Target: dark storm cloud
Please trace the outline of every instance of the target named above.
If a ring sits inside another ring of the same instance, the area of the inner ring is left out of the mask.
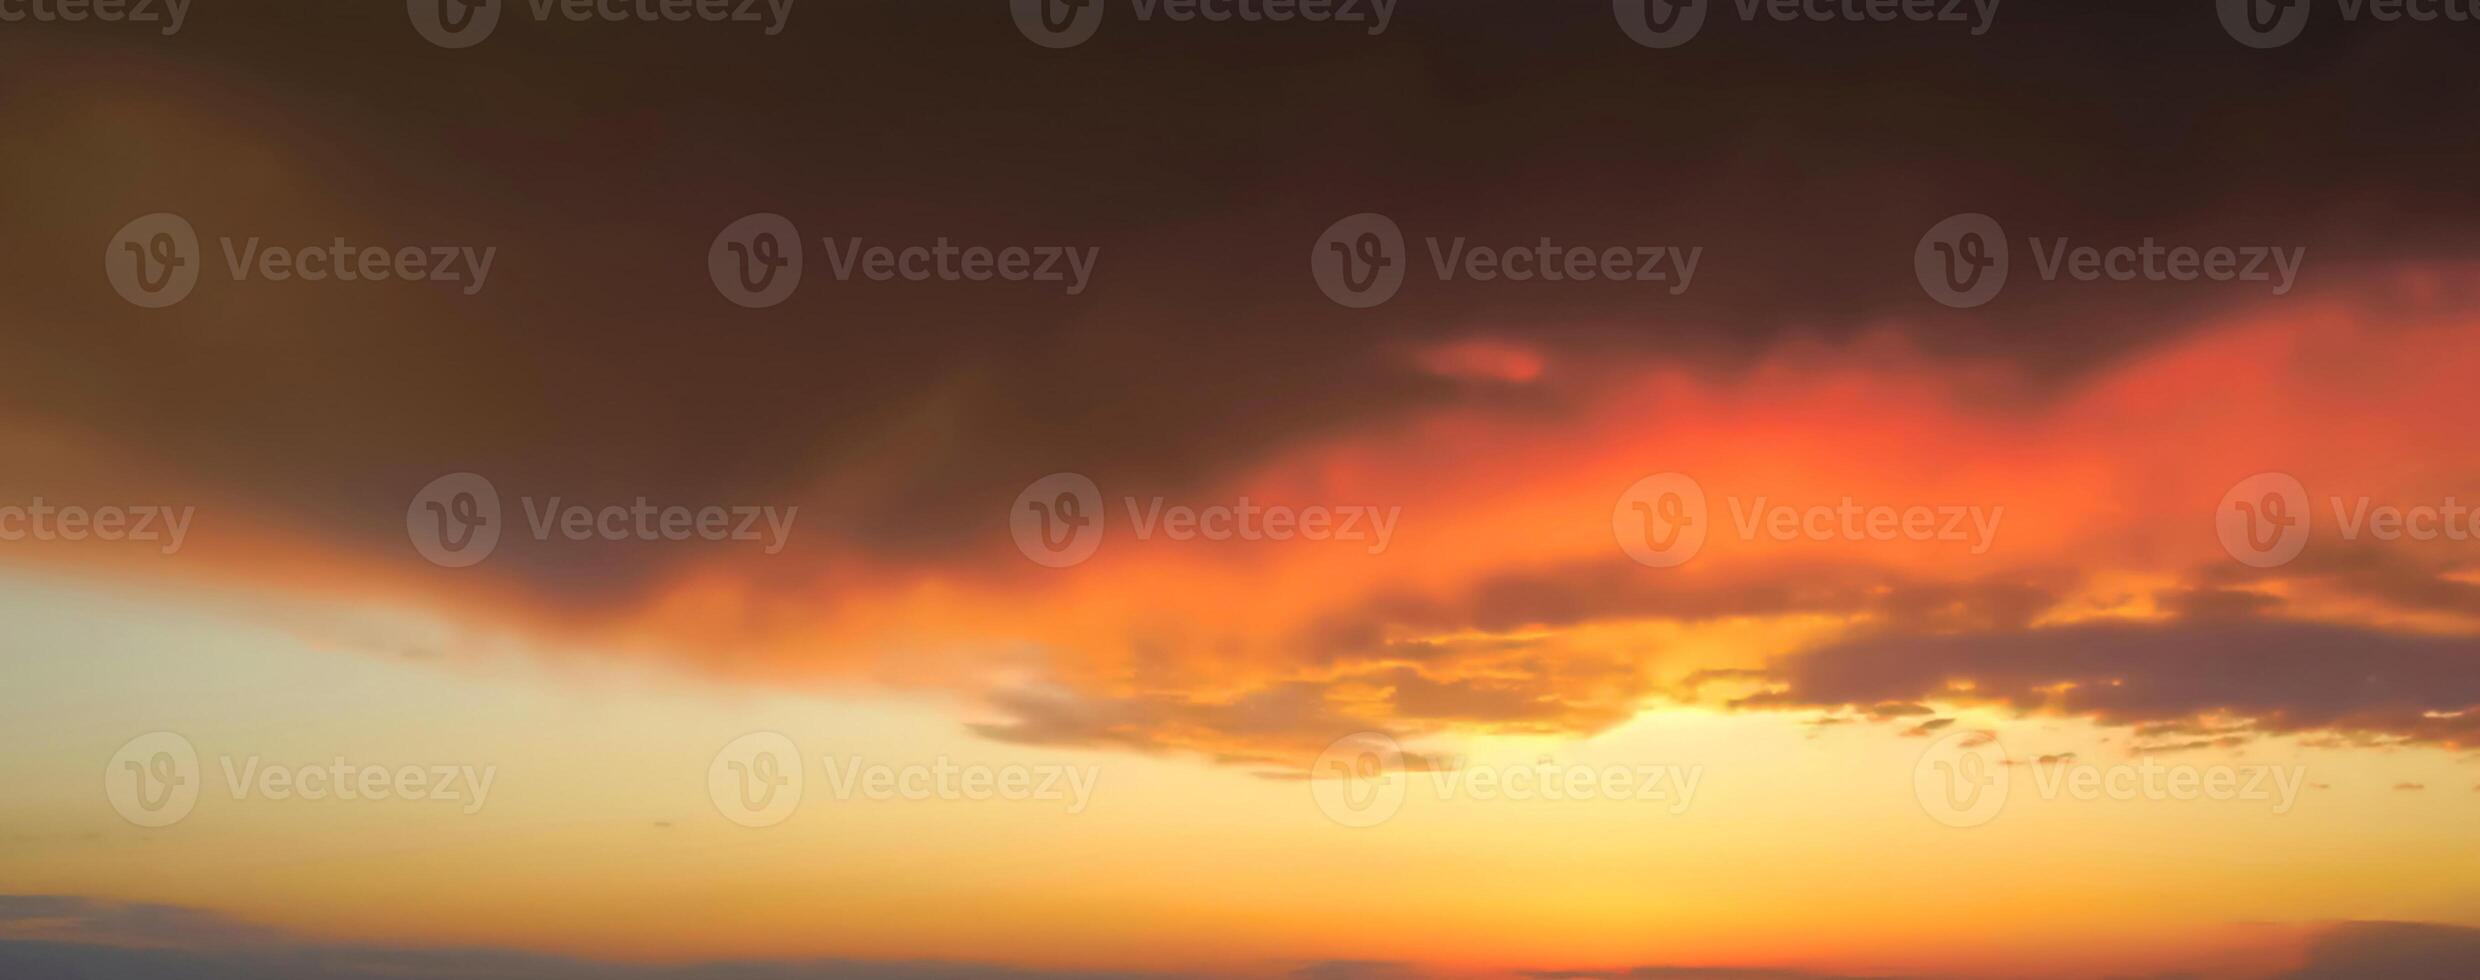
[[[1907,261],[1919,233],[1950,212],[1987,210],[2019,235],[2305,243],[2318,273],[2362,262],[2469,252],[2472,92],[2453,31],[2378,28],[2320,31],[2275,53],[2234,44],[2206,10],[2129,2],[2016,7],[1986,36],[1899,25],[1722,25],[1674,52],[1635,47],[1599,4],[1406,8],[1380,37],[1297,25],[1119,24],[1071,52],[1027,44],[997,4],[806,5],[781,37],[712,25],[506,23],[486,45],[450,53],[422,42],[396,6],[300,2],[202,10],[176,39],[32,28],[0,36],[0,80],[45,95],[10,107],[6,178],[37,193],[7,203],[10,355],[0,361],[0,410],[17,421],[127,449],[167,480],[209,486],[346,545],[400,557],[403,503],[432,476],[474,469],[514,492],[601,502],[810,503],[814,535],[898,557],[951,556],[1003,537],[1001,505],[1034,476],[1074,468],[1110,485],[1173,491],[1234,472],[1281,446],[1338,427],[1453,402],[1557,413],[1556,394],[1517,396],[1415,370],[1404,348],[1479,333],[1564,351],[1653,353],[1729,368],[1785,335],[1843,337],[1872,323],[1907,322],[1931,348],[2003,354],[2062,378],[2141,348],[2245,291],[2022,284],[1988,315],[1947,312],[1920,297]],[[139,312],[103,289],[94,253],[122,221],[157,209],[183,212],[206,234],[499,246],[493,285],[474,298],[420,288],[208,284],[179,308]],[[1630,287],[1420,283],[1384,309],[1347,312],[1318,296],[1303,268],[1309,243],[1334,218],[1365,209],[1390,213],[1410,232],[1506,242],[1701,243],[1709,253],[1694,290],[1655,300]],[[754,210],[787,214],[810,236],[1088,244],[1104,249],[1094,289],[1074,298],[1026,288],[810,283],[785,307],[744,312],[714,296],[700,258],[722,224]],[[585,599],[624,597],[657,572],[646,550],[585,547],[508,554],[544,590]]]
[[[393,8],[301,3],[202,14],[172,44],[89,30],[0,32],[0,81],[47,95],[0,108],[14,140],[0,175],[40,192],[4,202],[9,357],[0,357],[0,450],[98,459],[125,498],[159,488],[211,499],[318,547],[432,573],[406,544],[405,504],[432,477],[466,469],[492,478],[517,522],[526,497],[579,504],[800,505],[789,559],[733,564],[755,621],[834,592],[829,572],[948,582],[1025,571],[1006,545],[1005,505],[1033,477],[1075,469],[1118,494],[1172,493],[1225,480],[1317,439],[1458,406],[1490,418],[1587,425],[1593,381],[1552,372],[1535,384],[1444,375],[1415,354],[1447,339],[1488,336],[1567,364],[1655,363],[1726,375],[1782,344],[1890,327],[1934,354],[2004,360],[2031,384],[2004,397],[2036,403],[2260,296],[2245,290],[2022,282],[1989,309],[1951,312],[1921,296],[1908,257],[1925,227],[1958,210],[1991,212],[2017,237],[2305,245],[2336,281],[2472,251],[2473,91],[2451,30],[2324,30],[2274,53],[2236,45],[2206,11],[2113,2],[2014,9],[1986,38],[1897,25],[1724,25],[1676,52],[1631,44],[1600,7],[1409,9],[1380,37],[1286,25],[1123,25],[1070,52],[1027,44],[997,4],[810,8],[779,38],[697,25],[510,24],[470,51],[433,48]],[[1203,694],[1174,668],[1138,662],[1134,694],[1075,676],[1058,700],[1006,699],[992,737],[1160,748],[1198,730],[1223,758],[1292,754],[1367,721],[1337,706],[1345,687],[1382,693],[1386,724],[1601,731],[1662,686],[1634,650],[1583,657],[1526,629],[1804,614],[1864,621],[1882,633],[1786,665],[1780,704],[1901,711],[1941,693],[1952,669],[1982,670],[2019,704],[2040,681],[1974,659],[1975,642],[2093,681],[2093,659],[2154,683],[2060,695],[2070,708],[2138,723],[2243,707],[2297,731],[2320,725],[2444,741],[2469,723],[2419,715],[2405,691],[2464,692],[2415,638],[2370,635],[2384,685],[2279,689],[2225,657],[2122,664],[2035,623],[2079,577],[2049,568],[1953,582],[1862,567],[1779,567],[1666,579],[1616,557],[1513,564],[1443,587],[1338,598],[1273,647],[1262,675]],[[131,216],[179,210],[209,236],[497,246],[492,286],[475,297],[413,284],[207,283],[179,307],[142,311],[116,299],[95,267],[98,247]],[[1697,286],[1676,298],[1617,284],[1417,282],[1381,309],[1346,311],[1320,296],[1304,267],[1309,244],[1336,217],[1382,210],[1417,238],[1704,245]],[[740,310],[706,282],[703,252],[726,221],[780,211],[810,236],[1100,246],[1093,289],[831,282],[821,260],[789,303]],[[528,614],[627,617],[716,548],[511,541],[493,561]],[[2477,589],[2437,563],[2322,546],[2286,572],[2414,610],[2480,611]],[[2231,565],[2158,597],[2186,636],[2231,636],[2280,608]],[[1103,635],[1135,661],[1216,656],[1225,637],[1185,645]],[[0,467],[0,496],[45,493],[55,471]],[[2353,314],[2382,322],[2396,289],[2352,291]],[[739,636],[721,627],[699,651],[727,660]],[[2331,682],[2334,661],[2298,654],[2306,675]]]

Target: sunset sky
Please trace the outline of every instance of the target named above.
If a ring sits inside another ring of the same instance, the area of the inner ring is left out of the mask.
[[[1115,2],[1090,42],[1045,47],[1002,4],[796,4],[777,35],[756,24],[566,21],[512,3],[473,47],[433,44],[396,4],[201,3],[173,35],[130,24],[1,23],[0,260],[0,975],[146,977],[1604,977],[2448,977],[2480,969],[2480,208],[2472,24],[2347,22],[2324,10],[2288,45],[2242,44],[2205,3],[2005,6],[1984,35],[1957,24],[1773,22],[1718,4],[1693,44],[1645,47],[1600,5],[1405,7],[1377,34],[1358,24],[1148,21]],[[1092,256],[1083,284],[840,275],[845,246],[945,243]],[[1664,282],[1509,280],[1438,268],[1441,250],[1543,243],[1696,259]],[[227,260],[239,249],[336,243],[492,259],[468,281],[303,281]],[[2283,281],[2080,280],[2048,250],[2145,245],[2296,256]],[[1923,264],[1958,215],[1989,215],[2011,254],[1995,298],[1958,309]],[[1392,224],[1399,293],[1345,303],[1322,265],[1362,245],[1360,214]],[[161,213],[186,222],[195,290],[157,309],[130,297]],[[798,289],[754,302],[729,275],[774,254],[735,223],[772,214],[802,235]],[[150,517],[147,533],[58,532],[104,512]]]

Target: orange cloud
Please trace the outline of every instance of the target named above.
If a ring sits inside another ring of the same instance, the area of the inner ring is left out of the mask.
[[[771,683],[866,679],[982,697],[1001,717],[979,729],[995,737],[1180,750],[1281,767],[1351,730],[1596,732],[1666,698],[1698,699],[1690,678],[1743,670],[1774,693],[1737,699],[1746,706],[1870,708],[1946,698],[1973,662],[1912,655],[1923,636],[1954,652],[1979,635],[1991,651],[2036,644],[2090,660],[2109,629],[2197,630],[2270,620],[2350,629],[2370,643],[2453,645],[2480,631],[2468,542],[2347,540],[2321,520],[2297,563],[2263,571],[2232,561],[2214,534],[2214,508],[2238,479],[2269,470],[2291,473],[2317,494],[2400,504],[2441,501],[2473,483],[2455,461],[2479,417],[2480,323],[2469,304],[2437,295],[2434,274],[2242,311],[2064,384],[2039,381],[2006,362],[1924,354],[1890,331],[1851,345],[1791,344],[1740,370],[1591,356],[1481,340],[1444,345],[1423,361],[1449,377],[1525,382],[1543,397],[1519,406],[1484,396],[1297,441],[1207,485],[1106,482],[1103,544],[1090,562],[1054,571],[1014,554],[996,492],[982,543],[950,554],[882,553],[821,498],[804,511],[800,545],[779,557],[705,546],[665,554],[640,590],[580,602],[524,558],[462,571],[430,568],[397,543],[320,541],[273,520],[202,522],[192,562],[125,562],[338,600],[424,607],[564,648],[629,652]],[[1664,569],[1631,562],[1614,535],[1620,494],[1645,475],[1687,473],[1705,494],[1708,541],[1690,562]],[[1138,529],[1170,508],[1240,507],[1366,509],[1353,540],[1188,540]],[[2248,707],[2288,728],[2331,727],[2405,738],[2462,739],[2461,721],[2404,720],[2401,709],[2314,712],[2306,690]],[[2082,711],[2127,724],[2176,722],[2221,705],[2191,700],[2151,711],[2106,709],[2084,695],[2030,699],[2027,687],[2103,679],[2063,667],[1976,694],[2025,709]],[[1837,650],[1870,650],[1868,676],[1818,686]],[[104,473],[96,454],[62,451],[58,471]],[[822,487],[860,478],[827,472]]]

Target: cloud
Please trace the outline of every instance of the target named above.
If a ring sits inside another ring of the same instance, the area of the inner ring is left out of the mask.
[[[2303,966],[2282,976],[2287,980],[2453,980],[2480,975],[2480,929],[2431,923],[2369,921],[2338,923],[2318,932],[2309,942]]]
[[[75,96],[0,113],[33,146],[23,182],[66,190],[20,224],[42,240],[90,241],[132,214],[110,187],[163,186],[205,230],[323,239],[349,227],[502,245],[506,288],[458,305],[231,282],[177,311],[192,328],[175,332],[94,294],[91,249],[39,250],[0,315],[55,329],[12,359],[0,501],[37,495],[197,503],[200,523],[179,560],[86,549],[10,549],[11,562],[218,591],[297,632],[358,650],[442,657],[511,648],[649,659],[754,684],[930,686],[986,704],[988,736],[1263,761],[1296,757],[1350,730],[1597,733],[1705,683],[1740,683],[1801,651],[1855,639],[2029,633],[2096,616],[2244,623],[2276,616],[2412,637],[2480,633],[2480,588],[2449,548],[2315,539],[2296,565],[2262,573],[2231,563],[2208,532],[2213,504],[2238,476],[2288,467],[2314,487],[2437,500],[2475,476],[2452,465],[2480,414],[2468,390],[2480,350],[2461,194],[2436,194],[2426,238],[2388,221],[2401,250],[2362,256],[2340,235],[2314,288],[2281,299],[2209,290],[2023,288],[2009,293],[2006,332],[1966,338],[1902,276],[1863,270],[1850,255],[1899,255],[1968,188],[1998,196],[2015,227],[2090,235],[2253,232],[2254,191],[2338,178],[2298,161],[2235,153],[2197,195],[2153,195],[2149,214],[2091,216],[2021,192],[2021,169],[2057,165],[2038,149],[1980,174],[1868,174],[1793,189],[1638,136],[1531,174],[1530,228],[1451,180],[1390,204],[1407,227],[1481,236],[1641,236],[1649,213],[1711,239],[1713,287],[1649,315],[1624,291],[1409,290],[1401,303],[1347,317],[1300,281],[1300,243],[1401,169],[1336,145],[1264,147],[1270,206],[1235,215],[1229,185],[1147,166],[1141,208],[1059,206],[1024,174],[981,188],[1011,205],[902,192],[918,159],[981,146],[940,127],[880,160],[759,122],[770,98],[630,107],[630,124],[576,121],[603,64],[565,64],[558,89],[473,107],[475,139],[523,152],[557,180],[477,168],[465,151],[398,161],[335,137],[390,109],[432,113],[425,90],[386,79],[349,111],[220,60],[206,37],[135,81],[88,41],[46,38]],[[971,290],[820,289],[780,316],[721,309],[687,262],[676,276],[611,274],[704,245],[721,222],[764,206],[869,236],[1056,237],[1101,243],[1114,285],[1064,305]],[[1059,470],[1087,473],[1114,499],[1383,505],[1403,514],[1390,549],[1130,539],[1124,520],[1092,563],[1053,572],[1013,552],[1006,508],[1025,484]],[[491,476],[516,524],[530,503],[799,506],[789,549],[510,537],[482,567],[439,570],[407,546],[406,503],[430,478],[465,469]],[[669,111],[779,144],[734,176],[678,172],[619,236],[569,220],[633,193],[594,147]],[[1745,539],[1737,505],[1832,506],[1842,501],[2004,509],[1985,553],[1949,543]],[[1531,114],[1495,105],[1442,124],[1427,71],[1374,54],[1268,64],[1293,84],[1376,81],[1378,105],[1324,117],[1335,135],[1390,107],[1468,149],[1478,127],[1533,133]],[[1610,516],[1622,488],[1664,470],[1694,473],[1712,499],[1713,542],[1688,566],[1644,569],[1617,549]],[[1698,119],[1712,145],[1786,147],[1781,125],[1733,112]],[[315,606],[410,610],[447,628],[341,628]],[[1191,118],[1196,101],[1149,86],[1105,87],[1138,117]],[[1932,678],[1838,705],[1921,704],[1944,691]],[[430,189],[462,178],[505,192],[478,212]],[[1815,223],[1856,198],[1916,221]],[[1106,173],[1128,164],[1104,142],[1060,144]],[[1296,99],[1228,106],[1239,116],[1298,121]],[[967,107],[996,133],[1023,123],[982,94]],[[1016,40],[966,30],[997,64],[1021,63]],[[1212,140],[1172,153],[1221,173],[1228,147]],[[1531,83],[1585,96],[1600,68]],[[1095,79],[1151,77],[1150,67],[1094,60]],[[115,181],[80,179],[91,159],[129,161]],[[2352,716],[2334,723],[2393,736],[2398,719]],[[2305,221],[2303,236],[2361,223],[2337,213]],[[1797,246],[1749,214],[1798,220]],[[156,337],[102,352],[77,337]],[[2445,188],[2465,169],[2420,156]],[[329,30],[403,30],[345,16]],[[2300,139],[2300,161],[2337,152]]]
[[[622,964],[486,948],[426,949],[313,942],[202,910],[154,904],[110,902],[71,896],[0,895],[0,975],[17,980],[513,980],[1099,980],[1136,977],[1140,974],[1028,970],[991,965],[918,961],[728,961],[675,965]]]
[[[1102,980],[1179,974],[1048,971],[987,964],[880,960],[723,961],[662,965],[604,962],[489,948],[424,949],[311,941],[204,910],[61,895],[0,895],[0,974],[15,980],[464,980],[1074,980]],[[1266,963],[1261,973],[1309,980],[1414,980],[1458,974],[1402,961],[1336,959],[1299,963]],[[1769,970],[1645,967],[1614,973],[1583,971],[1522,971],[1518,976],[1727,980],[1836,980],[1824,974]]]
[[[1672,966],[1644,966],[1616,972],[1568,971],[1543,971],[1527,972],[1524,976],[1546,980],[1895,980],[1887,975],[1824,974],[1803,971],[1757,968],[1692,967]]]
[[[1424,975],[1411,964],[1393,961],[1347,960],[1329,960],[1301,965],[1289,974],[1298,980],[1411,980]]]
[[[2242,720],[2217,726],[2209,744],[2224,745],[2248,735],[2337,732],[2454,746],[2480,742],[2480,716],[2459,713],[2480,703],[2480,638],[2393,633],[2357,627],[2261,620],[2236,622],[2096,623],[2002,632],[1925,636],[1900,634],[1872,636],[1834,644],[1787,658],[1773,672],[1781,688],[1735,702],[1746,708],[1835,708],[1893,700],[1931,698],[2087,717],[2112,725],[2139,726],[2145,735],[2188,732],[2216,717]]]
[[[0,939],[30,936],[90,942],[136,942],[182,946],[260,944],[282,940],[282,932],[243,923],[212,912],[172,905],[118,902],[63,895],[0,895]]]
[[[0,974],[19,980],[416,980],[852,980],[1095,980],[1157,974],[1051,971],[965,963],[849,960],[729,961],[660,965],[604,962],[487,948],[426,949],[312,941],[201,909],[60,895],[0,895]],[[2365,921],[2321,924],[2303,930],[2297,967],[2278,974],[2286,980],[2447,980],[2480,972],[2480,929],[2431,923]],[[1807,971],[1787,968],[1650,965],[1613,970],[1529,969],[1511,975],[1546,980],[1891,980],[1892,974]],[[1265,973],[1305,978],[1413,978],[1450,975],[1422,965],[1395,961],[1330,960],[1265,965]]]

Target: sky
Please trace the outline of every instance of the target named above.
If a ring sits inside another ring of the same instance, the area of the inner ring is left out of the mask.
[[[507,5],[451,31],[431,4],[205,3],[154,22],[0,17],[0,169],[0,464],[0,974],[120,977],[2449,977],[2480,971],[2480,465],[2480,286],[2467,25],[2310,8],[2295,39],[2250,33],[2200,4],[1991,5],[1986,23],[1853,20],[1841,6],[1712,8],[1650,45],[1629,4],[1361,6],[1384,21],[1183,19],[1177,5],[1099,3],[1091,37],[1050,31],[1033,3],[748,6],[755,21],[665,20],[636,5]]]

